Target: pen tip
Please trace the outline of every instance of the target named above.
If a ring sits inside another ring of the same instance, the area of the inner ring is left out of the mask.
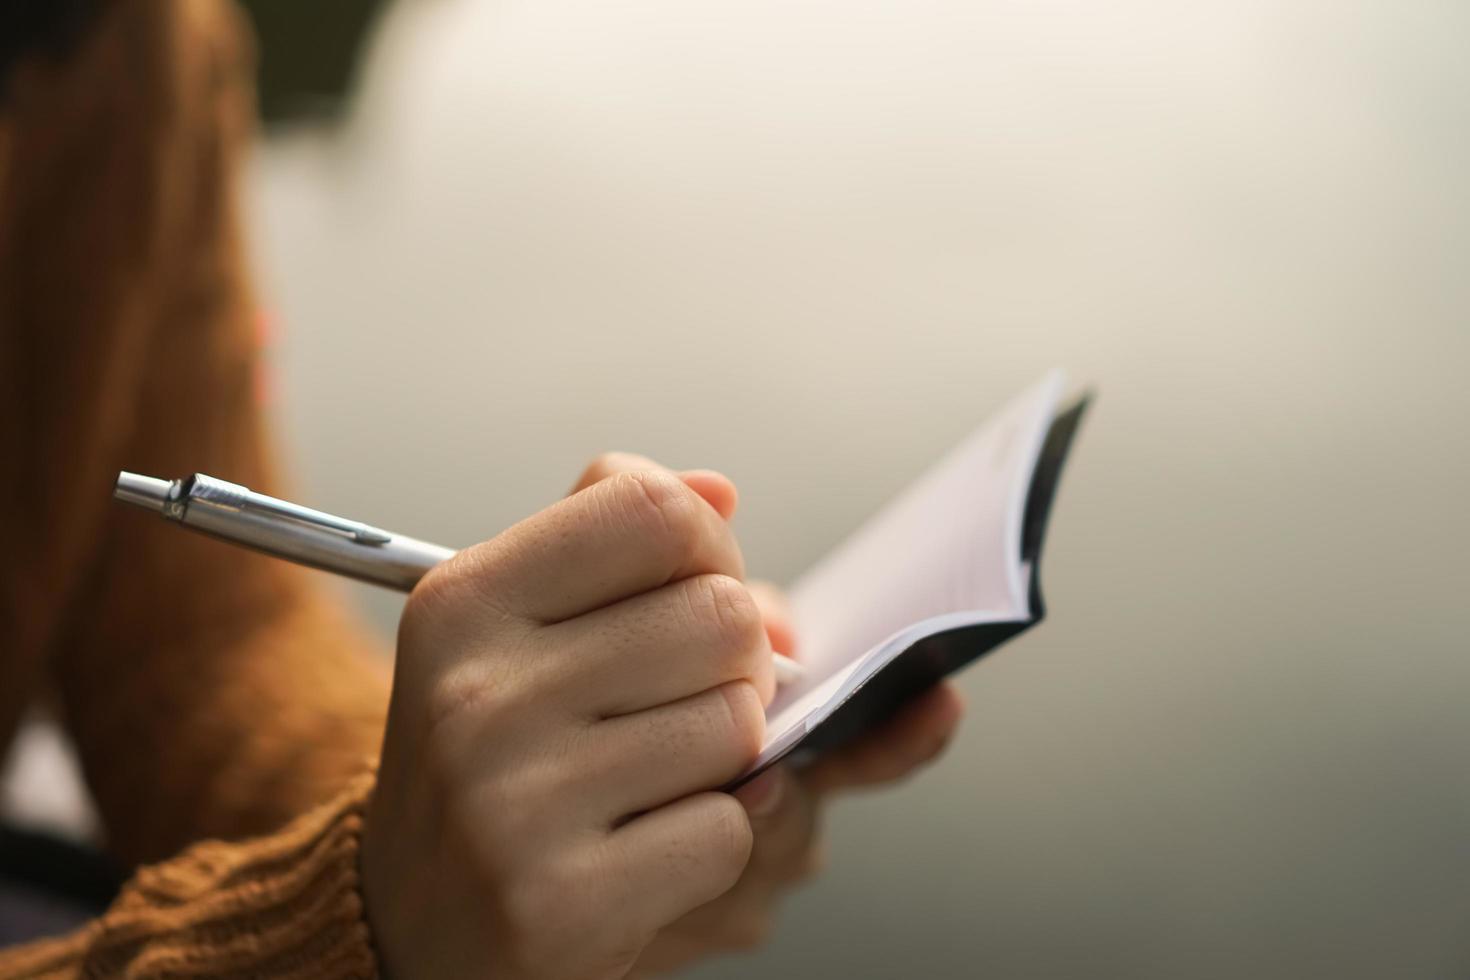
[[[159,513],[163,513],[171,485],[169,481],[123,471],[117,477],[113,494],[116,499]]]

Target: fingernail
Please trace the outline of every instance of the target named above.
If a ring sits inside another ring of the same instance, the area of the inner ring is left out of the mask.
[[[752,818],[765,817],[776,810],[784,793],[784,778],[781,768],[773,768],[761,774],[735,791],[735,796],[745,807]]]

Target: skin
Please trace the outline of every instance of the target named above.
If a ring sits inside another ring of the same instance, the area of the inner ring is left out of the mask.
[[[821,866],[818,826],[824,800],[837,791],[899,780],[943,750],[963,712],[955,690],[942,685],[912,704],[881,730],[797,773],[778,766],[732,795],[713,790],[741,774],[758,754],[764,733],[763,708],[774,694],[771,651],[799,655],[782,598],[772,586],[744,583],[744,563],[728,523],[738,501],[734,484],[715,471],[672,472],[642,457],[609,453],[590,465],[567,498],[433,570],[411,595],[401,622],[392,701],[376,791],[367,816],[361,855],[366,908],[387,973],[392,977],[599,980],[663,973],[715,952],[761,943],[780,895]]]

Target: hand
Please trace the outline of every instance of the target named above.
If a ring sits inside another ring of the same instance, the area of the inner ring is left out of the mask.
[[[797,773],[779,765],[740,789],[736,794],[747,809],[754,836],[753,852],[741,878],[731,890],[662,929],[638,959],[634,974],[641,976],[667,972],[717,952],[746,949],[760,945],[769,934],[778,902],[786,892],[819,871],[824,861],[819,825],[826,800],[835,792],[892,783],[909,775],[939,755],[954,734],[964,710],[960,693],[944,682],[911,703],[881,727]],[[758,605],[773,650],[799,657],[788,608],[780,591],[769,583],[752,582],[747,585]],[[727,520],[738,505],[735,488],[726,478],[705,469],[679,474]],[[580,476],[573,493],[622,472],[662,469],[647,457],[617,453],[601,456]]]
[[[736,792],[749,811],[754,838],[753,852],[741,878],[731,890],[662,930],[641,956],[632,975],[641,977],[667,973],[713,953],[746,950],[763,945],[772,928],[777,906],[786,893],[820,871],[826,861],[819,828],[826,803],[835,793],[890,784],[906,778],[937,757],[951,740],[964,712],[963,698],[954,686],[945,681],[908,704],[885,724],[800,771],[777,765]],[[761,608],[775,651],[798,656],[784,598],[773,585],[753,581],[749,587]]]
[[[377,786],[368,811],[360,859],[367,911],[387,974],[398,977],[590,980],[623,977],[660,930],[731,889],[751,854],[752,834],[746,811],[731,795],[712,791],[749,768],[764,737],[763,707],[774,693],[770,645],[759,610],[742,583],[743,560],[719,508],[728,480],[642,471],[605,478],[430,572],[410,597],[401,621],[393,693]]]

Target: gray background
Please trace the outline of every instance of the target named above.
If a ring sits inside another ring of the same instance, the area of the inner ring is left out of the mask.
[[[753,570],[787,581],[1010,394],[1056,363],[1102,393],[1063,486],[1044,566],[1052,619],[960,679],[973,708],[946,760],[899,790],[846,802],[831,813],[831,870],[792,902],[766,952],[710,965],[699,977],[1461,977],[1470,975],[1470,707],[1465,418],[1470,299],[1470,7],[1461,0],[1008,1],[994,0],[438,0],[403,0],[382,26],[346,128],[279,133],[256,158],[250,191],[263,286],[280,319],[277,398],[302,499],[448,544],[482,539],[554,499],[595,451],[617,447],[730,473],[744,492],[738,526]],[[397,599],[354,592],[389,630]]]

